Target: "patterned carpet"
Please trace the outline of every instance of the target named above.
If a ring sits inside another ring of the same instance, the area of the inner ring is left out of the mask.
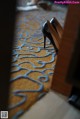
[[[48,39],[47,40],[46,48],[44,50],[44,44],[43,35],[41,29],[42,29],[42,25],[47,19],[49,20],[53,17],[55,16],[59,21],[61,24],[62,25],[64,24],[64,20],[66,15],[67,9],[64,7],[61,8],[60,6],[54,6],[53,9],[53,11],[47,12],[42,10],[26,12],[21,12],[17,13],[16,21],[15,40],[13,52],[12,68],[11,73],[11,79],[10,81],[11,85],[10,89],[9,108],[9,118],[12,119],[16,119],[27,110],[28,110],[31,105],[38,100],[49,91],[55,66],[56,60],[56,54],[54,48],[50,43]]]

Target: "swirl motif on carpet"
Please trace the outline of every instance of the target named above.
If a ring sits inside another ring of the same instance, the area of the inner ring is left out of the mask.
[[[42,11],[35,11],[33,12],[21,12],[17,14],[16,21],[15,40],[14,44],[13,53],[12,66],[10,83],[11,83],[10,89],[9,108],[9,117],[13,119],[16,119],[28,109],[32,104],[38,100],[49,91],[51,83],[54,70],[56,61],[56,54],[54,48],[48,39],[47,40],[46,47],[44,50],[44,41],[42,31],[41,32],[42,25],[46,19],[51,19],[53,15],[54,17],[55,15],[55,18],[58,13],[59,12],[55,12],[54,15],[53,12],[49,12],[43,11],[43,14]],[[65,12],[60,12],[61,16],[59,14],[58,18],[59,18],[62,23],[64,21],[62,20],[65,16],[66,9]]]

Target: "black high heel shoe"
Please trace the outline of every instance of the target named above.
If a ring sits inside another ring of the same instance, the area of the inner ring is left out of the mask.
[[[45,49],[46,38],[47,36],[50,40],[51,38],[51,42],[55,48],[57,51],[57,49],[54,42],[48,27],[47,20],[43,25],[42,30],[44,37],[44,47]],[[60,39],[61,39],[63,31],[63,28],[62,27],[56,18],[55,17],[51,19],[50,22],[50,23],[57,33],[59,35]]]
[[[62,37],[63,32],[63,28],[62,27],[56,18],[55,17],[51,19],[50,22],[57,32],[60,38]]]
[[[57,52],[58,52],[59,46],[57,39],[58,40],[59,40],[59,36],[55,27],[52,26],[49,21],[46,21],[43,25],[42,30],[44,37],[44,47],[45,49],[46,41],[46,37],[48,37],[48,38],[54,47],[56,51]]]

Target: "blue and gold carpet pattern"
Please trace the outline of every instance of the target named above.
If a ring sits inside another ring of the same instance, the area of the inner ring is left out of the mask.
[[[11,83],[10,89],[9,108],[9,117],[13,119],[16,119],[27,110],[28,110],[31,105],[38,100],[49,91],[51,84],[56,61],[56,55],[54,47],[50,43],[49,39],[47,39],[46,46],[45,50],[44,47],[44,41],[42,31],[42,25],[46,20],[50,20],[51,18],[55,16],[60,22],[63,25],[66,12],[66,9],[62,9],[63,11],[57,10],[60,8],[56,8],[55,12],[47,12],[42,10],[40,11],[21,12],[17,13],[16,21],[15,36],[15,40],[14,44],[13,53],[12,66],[10,83]]]

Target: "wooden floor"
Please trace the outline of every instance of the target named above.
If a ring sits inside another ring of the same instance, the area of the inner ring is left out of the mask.
[[[80,111],[76,109],[67,103],[67,98],[61,95],[51,91],[50,92],[36,103],[23,115],[18,119],[80,119]]]

